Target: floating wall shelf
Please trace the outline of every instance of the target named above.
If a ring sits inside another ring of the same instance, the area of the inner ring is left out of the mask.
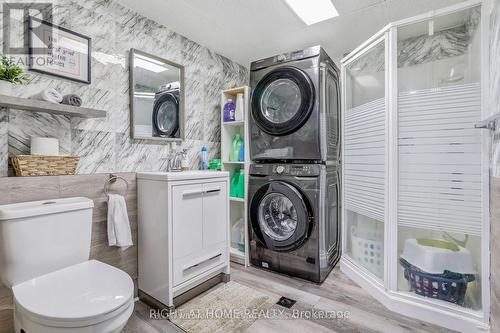
[[[106,111],[82,107],[78,107],[62,104],[57,104],[39,100],[4,95],[0,95],[0,107],[17,109],[34,112],[41,112],[53,114],[64,115],[72,117],[87,118],[106,118]]]

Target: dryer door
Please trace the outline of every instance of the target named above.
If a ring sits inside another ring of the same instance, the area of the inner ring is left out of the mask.
[[[176,137],[179,129],[179,100],[174,94],[170,93],[164,93],[159,96],[155,101],[154,106],[152,120],[154,132],[156,136],[174,138],[172,137]]]
[[[313,82],[305,72],[295,67],[282,67],[270,72],[261,79],[254,89],[252,97],[252,116],[257,126],[267,133],[272,135],[279,136],[287,135],[296,131],[301,128],[308,119],[314,107],[315,93]]]
[[[253,197],[250,207],[250,218],[252,227],[258,238],[264,246],[272,250],[281,251],[290,251],[295,249],[302,245],[309,235],[312,225],[312,217],[309,204],[306,197],[296,188],[290,184],[278,181],[271,181],[260,188]]]

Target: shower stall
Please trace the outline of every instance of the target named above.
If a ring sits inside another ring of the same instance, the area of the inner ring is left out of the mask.
[[[391,310],[445,327],[464,332],[480,332],[488,329],[489,313],[489,135],[474,126],[488,116],[483,89],[487,90],[488,64],[487,17],[481,1],[469,1],[457,5],[389,24],[342,60],[342,163],[343,167],[342,188],[343,257],[340,264],[342,270]]]

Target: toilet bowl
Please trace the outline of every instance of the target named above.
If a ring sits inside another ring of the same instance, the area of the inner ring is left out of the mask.
[[[14,296],[14,321],[15,333],[117,333],[122,330],[133,311],[134,303],[134,286],[131,278],[127,273],[117,268],[95,260],[89,260],[92,230],[93,201],[83,197],[68,198],[0,205],[0,279],[3,284],[11,288]]]
[[[134,286],[132,280],[128,274],[116,268],[95,260],[90,260],[24,282],[12,287],[15,308],[14,315],[15,333],[57,333],[61,332],[76,333],[109,333],[120,332],[133,312],[134,304],[133,296]]]

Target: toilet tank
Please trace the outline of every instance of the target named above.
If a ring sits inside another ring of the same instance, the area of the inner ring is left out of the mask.
[[[30,279],[88,260],[90,252],[92,223],[93,200],[82,197],[27,202],[5,205],[0,205],[0,278],[3,283],[10,287]]]

